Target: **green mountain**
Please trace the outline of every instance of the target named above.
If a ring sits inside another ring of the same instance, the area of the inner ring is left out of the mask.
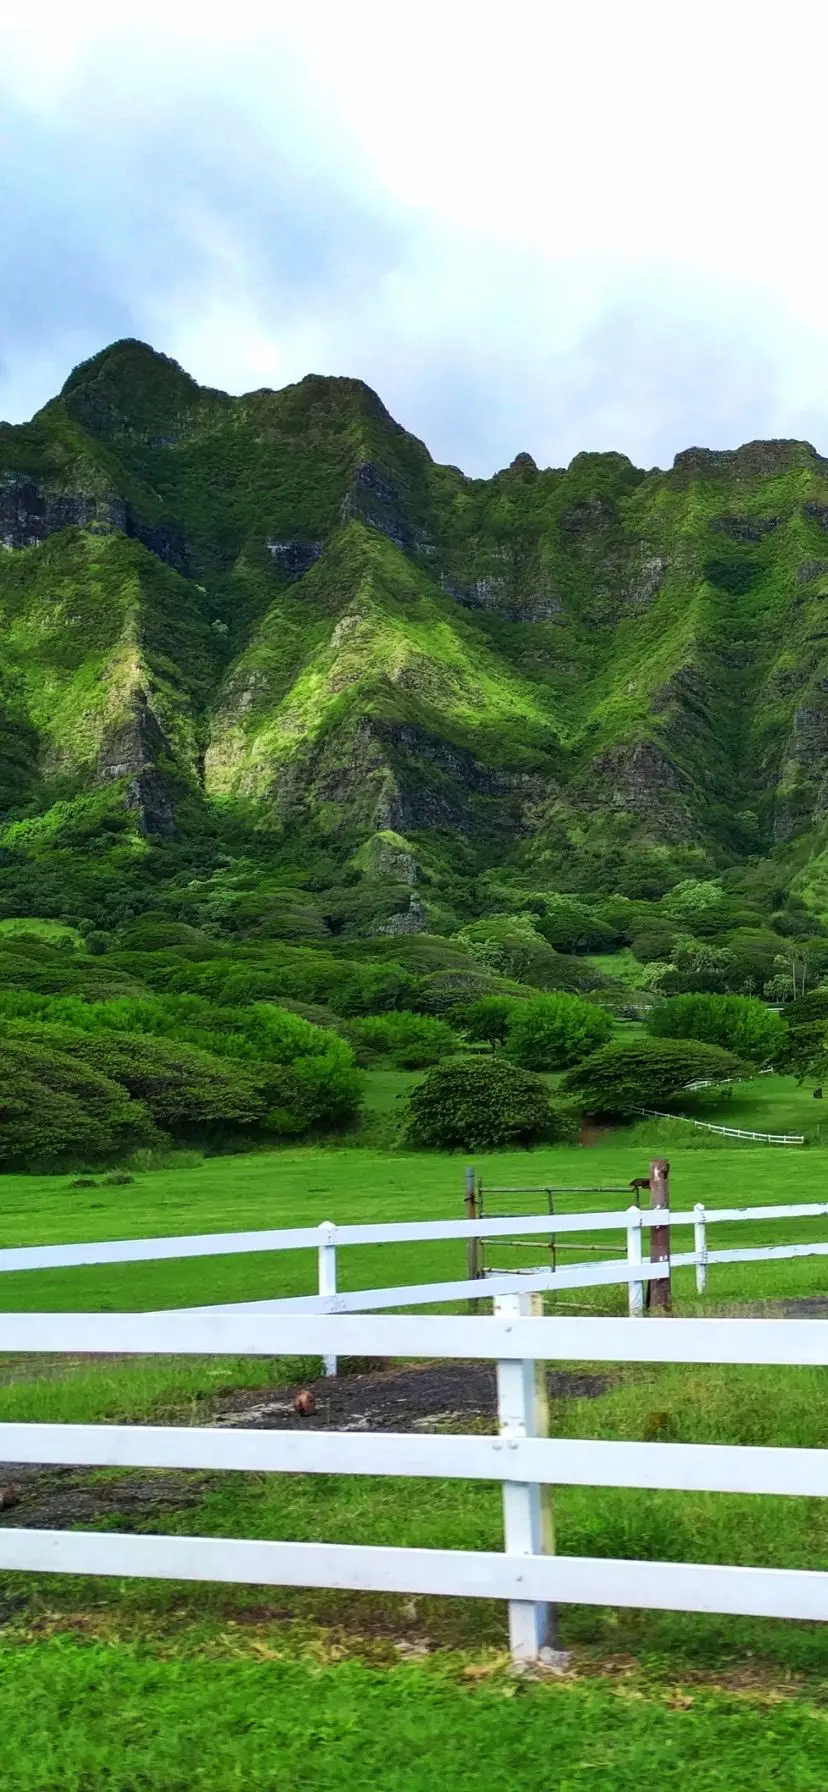
[[[100,928],[173,905],[171,894],[199,890],[210,925],[285,933],[453,932],[478,915],[515,907],[538,890],[656,900],[680,880],[722,878],[775,904],[792,888],[828,928],[828,464],[806,443],[772,440],[721,453],[691,447],[666,472],[637,470],[622,454],[579,454],[567,469],[539,470],[525,453],[488,481],[437,464],[361,381],[311,376],[284,390],[234,397],[198,386],[176,363],[139,342],[122,341],[82,365],[30,424],[0,429],[0,733],[0,914],[41,914]],[[314,892],[316,920],[303,923],[301,891]]]

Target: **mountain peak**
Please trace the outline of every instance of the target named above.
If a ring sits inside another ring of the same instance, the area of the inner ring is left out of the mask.
[[[200,386],[175,360],[136,338],[118,340],[74,368],[59,395],[72,417],[95,436],[124,436],[160,442],[175,437],[182,419],[207,401],[224,397]]]

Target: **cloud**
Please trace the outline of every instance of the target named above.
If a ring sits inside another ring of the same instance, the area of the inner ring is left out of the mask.
[[[527,447],[541,463],[564,464],[579,448],[621,448],[642,465],[663,464],[692,441],[720,447],[761,434],[809,434],[828,448],[828,325],[823,316],[821,77],[826,24],[791,0],[784,33],[767,36],[753,7],[696,0],[692,13],[643,0],[573,9],[526,0],[487,23],[473,0],[399,10],[373,0],[320,0],[311,8],[238,0],[232,11],[78,1],[70,12],[7,26],[0,88],[0,413],[21,419],[58,389],[71,364],[119,335],[138,334],[178,357],[200,380],[235,390],[284,383],[310,370],[362,376],[439,457],[486,474]]]

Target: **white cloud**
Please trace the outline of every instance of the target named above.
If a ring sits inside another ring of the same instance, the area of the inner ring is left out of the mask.
[[[438,455],[484,473],[524,448],[558,465],[580,447],[620,447],[644,464],[663,463],[691,439],[721,446],[757,434],[811,433],[828,448],[828,328],[824,304],[822,82],[828,23],[802,0],[787,5],[783,25],[744,0],[696,0],[692,8],[642,0],[574,7],[561,0],[515,0],[510,8],[483,9],[477,0],[420,0],[416,8],[389,7],[386,0],[319,0],[302,8],[271,0],[210,11],[179,0],[112,7],[108,0],[76,0],[74,7],[4,23],[5,140],[0,205],[4,247],[0,409],[16,416],[47,398],[74,359],[116,334],[140,333],[176,355],[201,379],[237,390],[299,377],[307,370],[360,374]]]

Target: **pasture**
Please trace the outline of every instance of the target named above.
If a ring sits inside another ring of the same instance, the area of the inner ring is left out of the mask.
[[[470,1787],[547,1784],[553,1752],[557,1786],[634,1786],[647,1768],[669,1785],[692,1772],[699,1787],[741,1787],[770,1777],[799,1788],[822,1787],[828,1775],[821,1687],[828,1662],[828,1638],[820,1625],[569,1606],[563,1611],[563,1645],[572,1651],[573,1672],[562,1681],[516,1680],[509,1674],[502,1604],[309,1590],[5,1575],[0,1586],[0,1669],[12,1785],[31,1792],[60,1788],[339,1787],[351,1778],[415,1792],[432,1776],[424,1751],[436,1751],[444,1777]],[[127,1187],[70,1188],[67,1176],[0,1178],[0,1246],[281,1226],[460,1217],[463,1158],[359,1148],[297,1149],[146,1172]],[[502,1547],[501,1488],[494,1483],[287,1475],[8,1469],[10,1504],[0,1523],[200,1535],[492,1549]],[[553,1436],[826,1446],[826,1370],[574,1365],[550,1379]],[[319,1363],[254,1359],[7,1359],[0,1364],[0,1420],[275,1423]],[[564,1553],[828,1569],[828,1517],[820,1500],[566,1487],[554,1491],[556,1547]],[[315,1254],[298,1252],[5,1274],[0,1282],[4,1310],[125,1311],[277,1296],[315,1289]],[[316,1384],[319,1425],[389,1424],[398,1429],[492,1430],[492,1391],[468,1373],[354,1362],[335,1385]],[[671,1140],[673,1207],[741,1206],[826,1199],[828,1150],[675,1146]],[[616,1133],[599,1146],[494,1154],[476,1165],[488,1184],[623,1183],[646,1172],[650,1146]],[[703,1311],[778,1311],[774,1303],[826,1296],[826,1258],[712,1267]],[[343,1249],[338,1275],[342,1289],[464,1275],[462,1241]],[[716,1245],[783,1241],[779,1226],[717,1227]],[[623,1207],[623,1196],[578,1195],[556,1204],[564,1210]],[[699,1311],[691,1269],[674,1277],[676,1310]],[[583,1291],[591,1310],[624,1311],[624,1289]],[[784,1240],[828,1238],[828,1220],[787,1225]]]

